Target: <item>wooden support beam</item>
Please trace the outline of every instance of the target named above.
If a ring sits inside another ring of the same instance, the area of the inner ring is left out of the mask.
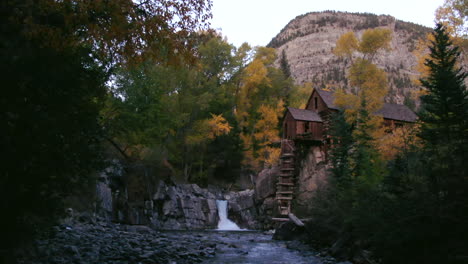
[[[294,183],[284,183],[280,182],[275,185],[280,186],[282,185],[283,186],[294,186]]]
[[[277,221],[286,222],[290,220],[289,218],[272,218],[273,221]]]
[[[290,197],[278,196],[277,195],[276,200],[291,200],[294,198]]]
[[[304,226],[304,223],[293,214],[291,213],[289,213],[288,216],[291,221],[298,226]]]

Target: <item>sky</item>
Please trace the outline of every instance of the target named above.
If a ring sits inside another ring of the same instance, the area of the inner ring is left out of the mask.
[[[228,41],[238,47],[244,42],[248,42],[252,46],[266,46],[272,38],[275,37],[286,24],[297,16],[310,12],[330,10],[340,11],[368,13],[390,15],[400,20],[411,22],[434,28],[434,14],[436,9],[443,4],[444,0],[213,0],[213,8],[212,6],[213,17],[211,24],[213,28],[221,32],[223,36],[227,37]]]

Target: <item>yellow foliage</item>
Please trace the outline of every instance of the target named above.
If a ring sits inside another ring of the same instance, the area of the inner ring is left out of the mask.
[[[266,147],[265,149],[266,155],[265,162],[264,166],[270,168],[278,164],[279,158],[281,154],[281,149],[279,148]]]
[[[417,60],[417,64],[413,68],[421,74],[417,76],[412,80],[415,85],[421,86],[419,79],[428,77],[430,71],[429,67],[425,65],[426,60],[429,59],[429,47],[431,43],[435,41],[433,34],[428,33],[425,38],[420,38],[417,43],[416,48],[413,52]],[[462,54],[468,50],[467,44],[468,40],[460,37],[452,36],[451,39],[455,45],[461,47]],[[425,93],[425,91],[421,91],[421,93]]]
[[[374,128],[373,130],[369,131],[368,132],[371,137],[376,140],[382,138],[385,134],[384,120],[382,116],[375,115],[371,115],[370,118],[370,120],[368,122],[369,125]]]
[[[261,105],[258,111],[261,116],[260,120],[256,123],[255,128],[256,133],[254,135],[255,140],[262,146],[268,145],[272,142],[279,140],[278,125],[278,118],[280,114],[277,110],[283,107],[277,107],[277,109],[265,105]],[[278,103],[282,106],[282,102]]]
[[[256,52],[255,58],[256,60],[260,60],[263,64],[268,65],[272,64],[276,59],[277,57],[276,50],[273,48],[261,47],[257,47]]]
[[[212,118],[207,120],[207,124],[210,129],[208,136],[209,139],[214,139],[219,136],[229,134],[229,133],[232,128],[227,121],[222,115],[222,114],[219,115],[211,114]]]
[[[336,91],[335,96],[335,104],[345,110],[346,119],[348,123],[354,123],[357,119],[358,110],[359,110],[362,104],[362,100],[366,99],[366,109],[369,113],[373,113],[378,110],[383,106],[383,99],[387,91],[387,78],[385,72],[367,60],[363,59],[358,59],[351,67],[349,73],[350,84],[358,88],[354,93],[347,93],[343,90]],[[379,123],[376,119],[375,123]]]
[[[338,50],[335,50],[335,54],[351,54],[350,52],[358,51],[362,53],[360,58],[356,59],[350,67],[348,75],[349,82],[352,87],[352,93],[348,93],[343,90],[336,91],[335,96],[335,104],[339,107],[345,110],[345,118],[348,123],[354,124],[358,121],[360,110],[365,110],[370,114],[369,118],[366,122],[367,131],[363,131],[362,128],[355,133],[361,133],[365,132],[370,135],[374,139],[380,138],[383,134],[383,129],[382,127],[383,117],[371,115],[382,107],[387,90],[387,74],[369,61],[381,49],[390,50],[391,31],[387,29],[367,29],[363,34],[361,40],[357,42],[358,46],[357,51],[354,43],[355,39],[354,33],[350,32],[346,33],[338,40],[337,44]],[[350,40],[351,44],[345,43],[346,39]]]
[[[344,34],[336,41],[336,46],[332,52],[337,56],[342,57],[346,57],[351,58],[353,54],[357,51],[361,52],[365,58],[370,58],[371,60],[378,50],[390,50],[391,48],[390,43],[391,45],[392,34],[391,30],[382,28],[376,28],[374,29],[369,29],[365,30],[360,40],[357,39],[353,31],[351,31]]]
[[[410,144],[418,144],[418,139],[420,138],[414,136],[415,132],[419,128],[413,125],[411,126],[405,126],[394,129],[392,133],[387,134],[379,139],[378,149],[380,153],[384,160],[391,160],[395,158],[397,154],[401,153],[402,151],[407,150]]]
[[[260,58],[256,58],[244,69],[243,75],[241,79],[241,83],[237,100],[236,115],[238,122],[241,128],[247,125],[245,124],[249,117],[248,112],[251,107],[251,99],[257,96],[259,86],[264,86],[271,87],[271,82],[268,76],[268,69]]]
[[[216,137],[227,134],[229,133],[232,127],[229,124],[221,114],[219,115],[211,114],[212,117],[209,119],[200,120],[194,123],[192,130],[186,137],[185,141],[187,145],[199,145],[205,143],[210,140],[214,140]]]
[[[373,56],[377,51],[382,49],[387,51],[391,50],[390,44],[392,37],[392,32],[388,29],[378,28],[373,29],[369,29],[365,30],[363,34],[359,43],[359,51],[366,55]]]
[[[240,135],[243,145],[243,156],[242,165],[244,166],[251,167],[257,170],[256,166],[257,162],[256,163],[256,159],[254,156],[254,151],[253,146],[252,137],[246,134],[242,133]]]
[[[430,33],[426,35],[426,38],[420,38],[413,53],[417,59],[417,63],[415,67],[415,70],[419,72],[421,74],[416,78],[412,80],[415,84],[420,86],[421,84],[418,79],[426,77],[429,75],[429,68],[425,65],[425,61],[429,58],[429,51],[428,47],[433,40],[434,42],[434,36]]]
[[[266,105],[261,105],[258,110],[260,118],[256,123],[254,129],[255,132],[251,135],[241,133],[240,137],[243,143],[244,149],[244,156],[243,165],[249,166],[254,170],[259,170],[265,167],[270,167],[277,163],[280,153],[280,148],[271,147],[271,144],[280,140],[278,128],[279,118],[284,110],[284,103],[280,100],[276,106],[274,107]]]
[[[437,9],[435,13],[437,22],[443,24],[447,29],[450,34],[455,37],[461,38],[466,37],[468,33],[468,27],[465,25],[467,21],[468,13],[468,1],[464,0],[445,0],[443,5]]]
[[[337,56],[344,57],[351,57],[353,53],[353,52],[357,50],[359,46],[358,40],[355,35],[354,32],[351,31],[344,34],[338,39],[336,43],[336,47],[333,49],[333,53]]]
[[[312,87],[312,83],[308,82],[301,86],[295,86],[293,90],[291,92],[289,96],[289,106],[296,108],[304,109],[307,103],[308,98],[312,92],[313,88]]]

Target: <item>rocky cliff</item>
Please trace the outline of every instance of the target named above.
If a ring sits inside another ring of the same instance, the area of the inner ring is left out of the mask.
[[[326,185],[330,167],[327,163],[325,153],[322,146],[311,146],[309,147],[304,147],[303,158],[298,161],[299,163],[297,175],[297,188],[295,194],[295,199],[293,205],[293,212],[299,216],[309,216],[309,211],[313,197],[322,186]]]
[[[216,200],[228,200],[228,217],[235,222],[242,228],[253,229],[261,228],[257,221],[258,215],[255,203],[255,195],[254,190],[246,190],[238,192],[225,191],[218,187],[202,188],[195,184],[176,184],[163,175],[162,171],[147,165],[139,164],[125,165],[115,159],[108,168],[100,174],[99,180],[96,185],[96,202],[95,211],[96,215],[108,221],[132,225],[146,225],[155,229],[172,230],[216,229],[219,221]]]
[[[350,65],[348,61],[335,56],[332,51],[338,38],[346,32],[354,31],[359,37],[366,29],[380,27],[389,29],[394,33],[391,45],[392,49],[390,52],[380,52],[376,57],[376,64],[387,72],[390,87],[386,102],[402,103],[410,91],[419,88],[410,80],[418,78],[418,73],[415,69],[417,61],[413,53],[419,38],[423,37],[432,29],[415,24],[398,20],[390,16],[356,13],[348,13],[329,11],[325,12],[314,12],[299,16],[294,19],[285,26],[277,36],[272,39],[268,46],[277,49],[278,59],[277,64],[280,68],[280,60],[286,61],[289,66],[291,75],[297,84],[303,84],[310,81],[314,87],[323,88],[327,86],[340,87],[346,87],[346,68]]]

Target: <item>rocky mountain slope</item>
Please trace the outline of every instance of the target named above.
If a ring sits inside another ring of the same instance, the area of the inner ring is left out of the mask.
[[[390,16],[361,13],[349,13],[329,11],[324,12],[314,12],[299,16],[294,19],[285,26],[277,36],[272,39],[268,46],[277,49],[278,57],[277,63],[279,67],[282,60],[287,62],[292,76],[297,84],[311,82],[313,87],[322,88],[329,86],[334,87],[346,87],[346,69],[350,62],[335,56],[332,52],[336,42],[341,35],[349,31],[354,31],[359,38],[366,29],[380,27],[392,29],[393,35],[390,52],[380,52],[376,58],[376,63],[388,73],[389,87],[387,102],[403,103],[405,96],[409,96],[409,91],[419,88],[410,80],[417,79],[419,74],[415,69],[417,62],[416,57],[413,53],[416,47],[418,39],[425,36],[432,29],[415,24],[398,20]]]

